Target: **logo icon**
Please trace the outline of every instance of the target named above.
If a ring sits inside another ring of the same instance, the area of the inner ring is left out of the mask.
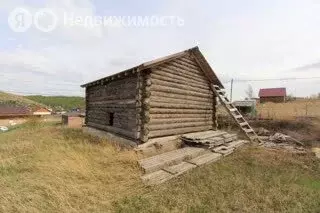
[[[58,18],[54,12],[51,9],[45,8],[37,11],[34,16],[34,26],[39,30],[43,32],[50,32],[54,30],[57,26]]]
[[[25,32],[31,27],[32,23],[32,14],[27,10],[23,8],[16,8],[9,14],[8,21],[9,27],[15,32]]]

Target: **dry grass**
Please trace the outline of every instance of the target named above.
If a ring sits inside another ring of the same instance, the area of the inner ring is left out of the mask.
[[[320,212],[320,165],[318,161],[316,164],[312,158],[293,156],[287,153],[279,152],[272,152],[264,151],[258,148],[247,148],[219,162],[197,169],[190,173],[167,184],[152,189],[148,192],[142,195],[138,195],[127,198],[115,204],[119,212]]]
[[[1,189],[0,194],[0,211],[5,212],[33,212],[62,211],[75,212],[82,211],[86,212],[93,211],[101,211],[111,208],[111,202],[116,199],[134,192],[139,186],[139,171],[137,167],[134,153],[130,151],[121,151],[107,143],[84,135],[79,131],[67,129],[62,129],[56,126],[42,126],[36,123],[30,123],[27,127],[6,133],[0,136],[0,185]]]
[[[268,151],[257,148],[246,148],[216,163],[197,169],[172,181],[156,187],[144,187],[139,180],[140,172],[137,166],[134,152],[120,149],[107,143],[83,134],[77,130],[63,129],[59,126],[52,124],[43,124],[33,121],[19,128],[0,135],[0,211],[5,212],[320,212],[320,162],[309,156],[292,156],[286,153]]]
[[[289,120],[293,120],[299,117],[316,117],[320,118],[320,100],[313,100],[307,99],[305,100],[298,100],[285,103],[269,103],[259,104],[257,105],[258,117],[265,119]]]

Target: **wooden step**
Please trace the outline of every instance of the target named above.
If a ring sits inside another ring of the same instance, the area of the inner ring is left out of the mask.
[[[210,151],[209,152],[203,155],[197,157],[186,162],[196,165],[197,166],[199,166],[205,164],[211,163],[216,161],[220,159],[222,156],[222,155],[218,153],[214,153]]]
[[[180,163],[163,169],[163,170],[170,173],[170,174],[177,175],[181,174],[191,169],[196,167],[196,165],[186,162],[182,162]]]
[[[239,126],[244,126],[249,125],[247,122],[238,123],[241,125]]]
[[[161,170],[142,176],[141,178],[143,183],[147,185],[155,185],[160,184],[169,180],[175,177],[175,175],[173,175],[168,172]]]
[[[234,117],[237,119],[243,118],[243,116],[241,115],[235,115]]]
[[[226,146],[233,148],[237,148],[244,144],[250,142],[246,140],[237,140],[226,144]]]
[[[232,108],[228,110],[232,112],[234,112],[238,110],[236,108]]]
[[[181,163],[182,161],[194,158],[204,153],[206,150],[202,148],[192,147],[187,147],[175,150],[165,153],[148,158],[143,159],[139,161],[139,163],[141,167],[146,174],[149,173],[154,172],[163,168],[176,164]]]
[[[214,162],[218,160],[222,157],[222,154],[216,153],[214,153],[210,151],[206,151],[205,153],[201,155],[190,160],[187,160],[182,162],[178,164],[163,168],[163,169],[150,173],[143,176],[141,178],[144,184],[149,185],[157,185],[167,181],[184,173],[199,166],[207,164]]]
[[[254,130],[250,128],[250,129],[243,128],[243,129],[246,133],[250,133],[255,131]]]

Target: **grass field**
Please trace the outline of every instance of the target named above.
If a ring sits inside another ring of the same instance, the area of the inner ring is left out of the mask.
[[[270,103],[258,104],[257,107],[257,113],[258,117],[266,119],[290,120],[294,120],[298,117],[315,117],[320,118],[320,100],[316,100],[306,99],[304,100],[300,100],[292,101],[285,103]]]
[[[27,98],[36,102],[49,106],[54,109],[58,109],[61,107],[65,110],[70,110],[74,108],[84,108],[85,102],[83,97],[76,97],[58,96],[43,96],[39,95],[37,96],[24,96]]]
[[[133,151],[123,150],[105,141],[101,141],[83,134],[78,130],[63,129],[56,123],[42,124],[35,121],[31,121],[9,132],[0,134],[0,212],[316,212],[320,212],[320,161],[310,155],[304,156],[295,156],[279,151],[269,151],[254,147],[245,147],[220,161],[194,170],[176,179],[155,187],[144,187],[139,178],[141,174],[136,162],[137,158]]]
[[[0,90],[0,104],[7,104],[19,106],[33,106],[42,105],[37,102],[29,99],[23,96],[16,95],[8,93],[2,92]]]

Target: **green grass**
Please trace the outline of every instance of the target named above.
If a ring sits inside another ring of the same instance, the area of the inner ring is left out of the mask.
[[[196,169],[180,177],[156,187],[147,187],[142,184],[139,178],[141,174],[136,162],[137,157],[133,151],[124,150],[105,141],[85,135],[79,130],[73,130],[61,128],[58,123],[44,124],[32,121],[21,127],[5,133],[0,133],[0,212],[316,212],[320,212],[320,191],[319,187],[320,173],[320,161],[309,155],[305,156],[298,156],[278,151],[270,151],[254,147],[245,147],[218,162]]]
[[[2,92],[0,90],[0,104],[4,104],[18,106],[29,106],[31,107],[41,105],[35,101],[29,99],[23,96],[16,95],[8,93]]]
[[[27,98],[31,100],[51,107],[55,109],[58,109],[62,107],[65,110],[69,110],[73,108],[84,108],[85,103],[84,102],[84,98],[82,97],[55,96],[24,96]]]

